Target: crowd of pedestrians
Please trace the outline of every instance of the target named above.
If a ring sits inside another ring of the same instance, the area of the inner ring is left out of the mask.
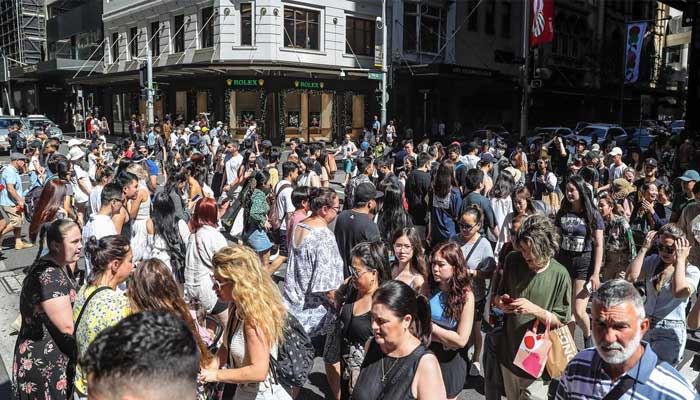
[[[14,395],[20,399],[302,399],[314,358],[323,361],[326,399],[455,399],[469,384],[488,399],[689,399],[699,399],[695,386],[675,371],[683,359],[688,330],[700,328],[700,302],[694,302],[700,274],[700,174],[680,156],[694,148],[690,136],[661,137],[648,149],[621,148],[611,141],[569,143],[561,135],[531,144],[510,143],[489,131],[485,138],[465,137],[451,143],[406,139],[392,122],[384,128],[378,118],[362,136],[347,135],[338,147],[292,139],[280,149],[261,136],[253,123],[241,138],[221,122],[167,117],[147,127],[133,119],[129,136],[107,150],[104,129],[96,128],[90,140],[70,140],[66,156],[52,139],[39,140],[11,154],[11,164],[2,171],[2,235],[13,230],[16,250],[37,246],[37,258],[27,270],[20,297],[20,324],[12,367]],[[22,240],[22,220],[29,221],[28,243]],[[30,173],[30,188],[23,189],[21,174]]]

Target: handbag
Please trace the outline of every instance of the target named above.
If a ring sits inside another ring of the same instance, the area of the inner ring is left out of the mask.
[[[550,327],[550,315],[548,312],[545,333],[541,334],[536,333],[540,320],[535,320],[532,329],[526,331],[514,359],[513,364],[521,369],[536,379],[540,377],[545,367],[552,345],[549,339]]]
[[[553,378],[558,378],[564,371],[569,362],[577,355],[577,348],[572,335],[569,329],[566,325],[563,325],[559,328],[550,330],[549,339],[551,343],[551,349],[546,364],[548,374]]]

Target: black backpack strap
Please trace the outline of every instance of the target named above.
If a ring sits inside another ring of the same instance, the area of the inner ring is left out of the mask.
[[[625,375],[605,396],[602,400],[616,400],[621,398],[629,389],[633,387],[635,383],[635,379],[628,375]],[[656,366],[657,366],[663,362],[657,355]]]
[[[111,287],[107,286],[101,286],[96,289],[88,296],[83,305],[80,312],[79,313],[74,326],[74,332],[77,332],[79,325],[80,322],[89,302],[95,295],[104,290],[112,290]]]

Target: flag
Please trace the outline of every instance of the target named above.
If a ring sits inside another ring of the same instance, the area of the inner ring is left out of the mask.
[[[627,25],[626,47],[624,60],[625,66],[625,83],[633,83],[637,82],[639,75],[640,58],[643,44],[646,27],[646,22],[640,23],[632,23]]]
[[[530,46],[533,47],[538,44],[551,42],[554,36],[553,17],[554,19],[553,4],[554,0],[532,0],[532,4],[530,38]]]

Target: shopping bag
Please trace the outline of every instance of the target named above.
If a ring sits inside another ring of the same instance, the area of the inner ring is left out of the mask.
[[[561,203],[561,199],[559,194],[557,191],[553,191],[549,193],[542,193],[542,200],[548,207],[552,215],[556,214],[560,208]]]
[[[549,337],[551,344],[551,349],[546,363],[546,367],[549,375],[553,378],[558,378],[564,371],[569,362],[577,355],[577,348],[572,335],[569,329],[566,325],[563,325],[559,328],[550,330]]]
[[[549,339],[550,325],[550,318],[548,313],[545,333],[541,334],[536,333],[539,325],[539,320],[536,320],[531,330],[526,331],[516,354],[513,364],[529,374],[536,379],[540,377],[545,367],[551,347],[551,343]]]

